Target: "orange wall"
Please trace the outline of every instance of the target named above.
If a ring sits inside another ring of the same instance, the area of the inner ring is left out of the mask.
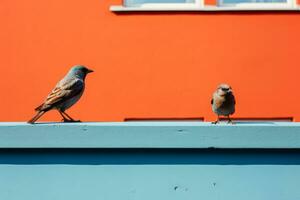
[[[78,104],[69,110],[69,114],[76,118],[87,121],[121,121],[126,117],[191,117],[202,116],[209,120],[215,119],[210,107],[211,94],[219,82],[226,82],[231,84],[236,94],[237,106],[235,117],[264,117],[293,116],[300,122],[299,89],[300,15],[296,13],[170,13],[116,14],[109,11],[109,5],[120,4],[118,0],[107,1],[101,0],[84,1],[80,0],[0,0],[0,19],[1,29],[0,33],[1,73],[0,85],[2,93],[0,121],[25,121],[32,117],[35,106],[39,105],[60,78],[66,73],[70,66],[80,63],[86,65],[96,71],[87,78],[87,88],[83,97]],[[42,120],[59,120],[60,116],[53,111],[43,117]]]

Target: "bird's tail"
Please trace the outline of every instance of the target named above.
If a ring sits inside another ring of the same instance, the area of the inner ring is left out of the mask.
[[[46,111],[39,111],[34,117],[27,122],[28,123],[32,124],[40,118],[45,112]]]
[[[35,108],[35,111],[40,111],[44,105],[45,104],[41,104],[41,105]]]

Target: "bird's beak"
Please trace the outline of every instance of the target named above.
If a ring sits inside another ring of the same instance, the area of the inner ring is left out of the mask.
[[[88,69],[87,73],[91,73],[95,71],[92,71],[94,70]]]

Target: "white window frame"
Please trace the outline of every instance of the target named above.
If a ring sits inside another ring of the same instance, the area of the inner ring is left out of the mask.
[[[297,0],[287,0],[287,2],[281,3],[252,3],[243,3],[229,4],[223,3],[223,0],[217,0],[218,2],[216,6],[210,5],[205,5],[204,2],[206,0],[197,0],[193,3],[155,3],[133,4],[129,5],[125,3],[131,0],[124,0],[124,5],[110,6],[110,10],[114,12],[143,11],[266,11],[270,10],[273,11],[283,11],[287,10],[300,11],[300,5],[297,4]]]
[[[223,0],[218,0],[218,6],[221,7],[228,7],[245,8],[261,9],[266,8],[275,8],[273,9],[280,8],[293,8],[297,7],[297,0],[287,0],[287,2],[273,2],[275,3],[269,2],[255,2],[249,3],[251,2],[239,3],[223,3]]]
[[[124,3],[125,7],[131,7],[148,8],[158,8],[156,9],[165,8],[200,8],[204,7],[204,0],[195,0],[195,2],[191,3],[152,3],[134,4],[129,4],[128,2],[132,1],[130,0],[124,0]]]

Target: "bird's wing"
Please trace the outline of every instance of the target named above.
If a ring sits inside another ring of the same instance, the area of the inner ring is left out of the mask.
[[[39,110],[46,111],[51,109],[57,105],[58,105],[75,96],[81,93],[84,87],[84,84],[82,80],[76,79],[72,79],[72,80],[64,82],[63,84],[58,84],[51,92],[48,96],[43,104],[37,108]]]
[[[226,100],[224,96],[221,96],[217,94],[219,93],[215,92],[213,95],[212,101],[211,102],[215,108],[220,108]]]
[[[236,101],[234,96],[232,94],[233,98],[233,104],[236,105]]]

